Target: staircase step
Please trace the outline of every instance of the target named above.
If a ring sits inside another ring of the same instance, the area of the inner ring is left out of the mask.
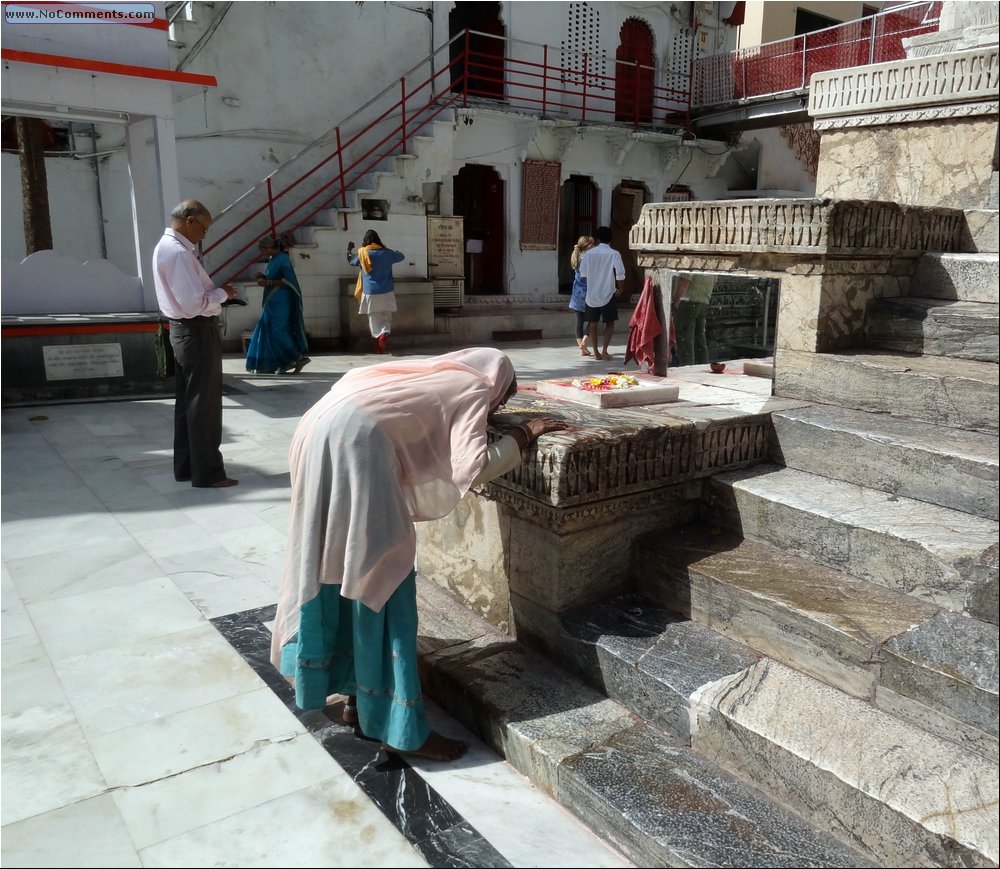
[[[910,295],[916,297],[995,303],[1000,302],[1000,290],[997,283],[997,275],[1000,268],[1000,253],[925,253],[919,258],[916,270],[912,279]]]
[[[708,481],[706,505],[714,522],[741,530],[743,536],[770,543],[788,552],[934,604],[997,624],[997,557],[998,523],[943,507],[792,469],[767,464],[716,475]]]
[[[898,495],[935,504],[992,520],[1000,520],[1000,484],[998,480],[998,441],[996,436],[835,406],[815,405],[772,412],[775,435],[774,459],[782,465]]]
[[[997,671],[996,628],[977,620],[941,611],[936,606],[790,554],[776,547],[697,524],[638,539],[635,546],[635,570],[642,594],[662,606],[741,643],[755,654],[765,655],[851,695],[868,700],[919,727],[992,759],[997,760]],[[621,626],[605,615],[607,633],[593,645],[606,655],[623,642]],[[657,610],[645,605],[645,622],[655,624]],[[593,614],[589,622],[599,625],[600,613]],[[653,649],[664,640],[647,638]],[[613,612],[613,601],[603,605]],[[619,676],[619,685],[630,684]]]
[[[560,619],[563,634],[551,646],[571,668],[606,695],[686,742],[690,741],[689,697],[704,685],[745,669],[761,657],[743,645],[683,615],[664,609],[645,597],[629,593],[564,613]]]
[[[427,693],[537,784],[640,866],[797,867],[806,866],[857,867],[877,864],[801,820],[743,781],[629,713],[624,707],[580,683],[536,653],[489,626],[430,582],[419,580],[421,677]]]
[[[926,355],[947,356],[997,363],[1000,359],[998,352],[998,304],[978,302],[943,302],[937,299],[905,298],[877,299],[867,305],[865,320],[865,345],[870,348],[879,348]]]
[[[888,866],[995,866],[998,859],[996,803],[999,782],[997,763],[964,750],[776,662],[762,660],[746,673],[725,678],[701,691],[692,746],[701,754],[735,770],[805,817]]]
[[[998,431],[998,388],[1000,367],[994,363],[944,357],[850,351],[833,354],[823,354],[780,349],[775,357],[775,392],[778,396],[884,413],[960,428],[994,432]]]
[[[964,746],[996,761],[998,757],[998,664],[997,630],[995,626],[950,612],[941,612],[928,621],[890,640],[885,646],[879,683],[876,687],[876,705],[937,735],[955,740]],[[941,729],[937,712],[945,703],[957,719],[970,727],[953,730]]]

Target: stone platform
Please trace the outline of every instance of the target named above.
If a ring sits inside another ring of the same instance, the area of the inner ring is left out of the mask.
[[[495,438],[531,416],[553,417],[570,423],[569,430],[543,436],[525,455],[521,467],[469,495],[445,519],[418,524],[418,567],[494,626],[528,640],[544,632],[553,614],[629,586],[631,542],[640,534],[691,520],[697,509],[704,482],[713,474],[763,462],[770,448],[770,412],[800,406],[800,402],[772,399],[770,380],[742,374],[738,360],[723,376],[697,366],[671,370],[670,382],[676,386],[678,401],[623,408],[593,408],[523,388],[507,406],[490,435]]]

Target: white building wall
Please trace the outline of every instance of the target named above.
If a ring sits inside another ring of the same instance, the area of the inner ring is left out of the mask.
[[[206,45],[183,70],[215,75],[220,83],[214,91],[175,103],[175,114],[182,195],[198,196],[214,213],[222,209],[319,136],[345,122],[349,115],[429,54],[430,22],[424,17],[395,4],[377,3],[233,3]],[[175,63],[184,58],[205,28],[207,18],[178,32],[188,42],[187,49],[175,50]],[[211,14],[204,6],[195,4],[196,14]]]
[[[50,158],[46,160],[53,245],[55,250],[86,260],[102,258],[102,228],[97,205],[96,190],[97,178],[92,162],[68,158]],[[5,152],[0,157],[2,161],[2,183],[0,189],[3,215],[22,213],[21,196],[22,189],[18,154]],[[22,259],[26,256],[23,224],[5,219],[0,239],[3,259]],[[132,259],[125,259],[129,267],[125,273],[134,273],[134,244],[130,236],[125,239]],[[65,207],[68,202],[75,202],[75,207]]]
[[[450,3],[434,3],[432,20],[398,3],[232,3],[219,22],[211,16],[225,7],[195,3],[197,21],[177,29],[185,48],[170,48],[169,66],[218,77],[217,89],[175,94],[173,106],[181,196],[199,198],[216,214],[322,133],[346,122],[351,113],[429,54],[431,43],[441,46],[447,41]],[[568,148],[564,133],[540,127],[531,116],[478,112],[474,125],[455,124],[450,135],[438,134],[429,153],[396,184],[384,185],[393,191],[392,213],[406,218],[405,226],[373,224],[397,245],[419,249],[400,270],[402,275],[421,276],[426,257],[422,241],[412,236],[415,207],[411,201],[425,181],[442,181],[441,214],[452,214],[452,177],[468,162],[493,166],[506,183],[507,277],[509,293],[548,294],[556,291],[559,251],[520,251],[521,167],[525,158],[561,161],[564,179],[572,173],[591,177],[598,186],[601,223],[609,223],[612,191],[622,180],[640,181],[655,200],[672,184],[687,184],[698,199],[724,198],[725,186],[717,175],[726,146],[709,142],[705,148],[681,148],[677,141],[628,143],[628,130],[588,129]],[[613,61],[623,21],[632,16],[646,21],[654,32],[654,55],[662,65],[688,22],[677,9],[657,3],[599,3],[600,50]],[[130,209],[124,130],[105,124],[99,144],[102,207],[107,222],[125,226]],[[570,3],[500,3],[508,38],[559,47],[565,38]],[[128,239],[109,231],[106,240],[108,258],[125,271],[135,271]],[[306,273],[349,274],[351,270],[316,250],[311,261],[300,264]],[[70,205],[96,195],[92,178],[69,196],[53,196],[53,211],[71,213]],[[67,243],[90,256],[98,250],[94,232],[73,224],[59,231],[79,235]],[[703,11],[701,27],[711,27],[720,51],[735,46],[736,29],[721,26]],[[349,231],[323,230],[324,238],[360,240],[366,226],[353,215]],[[335,292],[329,278],[321,278],[316,298]],[[215,29],[195,55],[191,52],[209,27]],[[325,302],[310,313],[319,320],[327,316]],[[13,206],[4,192],[4,217]],[[605,70],[613,77],[613,62]]]
[[[758,186],[761,190],[795,192],[807,197],[815,195],[816,185],[815,179],[810,177],[804,164],[799,160],[778,128],[767,128],[753,131],[745,136],[755,138],[761,145],[761,157],[758,176]]]

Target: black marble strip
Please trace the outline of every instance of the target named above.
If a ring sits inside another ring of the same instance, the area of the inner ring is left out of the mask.
[[[270,663],[271,632],[265,624],[274,619],[275,605],[216,618],[210,621],[303,725],[323,746],[336,763],[348,773],[366,795],[408,840],[432,867],[512,867],[511,863],[422,778],[402,757],[383,751],[379,743],[366,738],[356,729],[339,721],[340,706],[317,710],[301,710],[294,704],[294,690]]]

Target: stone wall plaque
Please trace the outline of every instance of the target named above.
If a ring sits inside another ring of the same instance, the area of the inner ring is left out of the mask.
[[[559,196],[561,163],[550,161],[524,160],[523,165],[523,179],[520,246],[522,250],[555,250],[557,246],[557,233],[559,213]]]
[[[117,343],[92,344],[49,345],[42,347],[46,380],[53,381],[104,378],[124,376],[124,371],[121,345]],[[152,355],[152,342],[150,342],[150,355]]]

